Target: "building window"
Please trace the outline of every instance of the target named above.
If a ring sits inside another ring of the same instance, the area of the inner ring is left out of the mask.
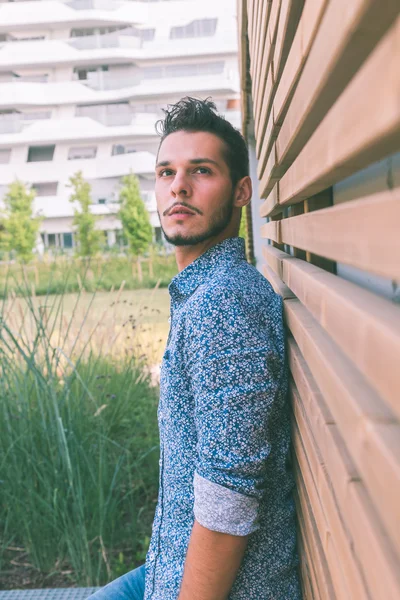
[[[58,182],[43,182],[39,183],[34,183],[32,184],[32,188],[36,191],[36,195],[39,197],[48,196],[53,196],[57,195],[58,186]]]
[[[7,164],[10,162],[11,154],[11,148],[6,148],[4,149],[0,149],[0,164]]]
[[[73,238],[72,233],[67,232],[62,234],[63,238],[63,248],[68,249],[73,248]]]
[[[177,77],[190,77],[194,76],[219,74],[223,73],[225,65],[224,61],[212,61],[214,62],[200,63],[190,63],[161,66],[148,67],[143,69],[143,77],[146,79],[155,79]]]
[[[213,36],[215,33],[217,25],[217,19],[202,19],[193,21],[184,26],[180,26],[172,27],[170,33],[170,39],[177,39],[199,37]]]
[[[140,103],[132,105],[132,107],[135,113],[159,113],[161,108],[159,104],[153,103]]]
[[[56,234],[48,234],[48,247],[56,247]]]
[[[52,161],[53,159],[55,149],[55,145],[48,146],[33,146],[29,147],[28,154],[28,162],[39,162]]]
[[[97,35],[104,35],[114,33],[118,31],[122,31],[125,29],[131,29],[125,25],[120,26],[114,26],[94,28],[82,28],[72,29],[71,32],[70,37],[85,37]]]
[[[92,159],[96,157],[97,152],[97,148],[95,145],[90,147],[70,147],[68,154],[68,160],[83,159]]]
[[[112,155],[119,155],[127,153],[132,153],[136,152],[136,149],[133,144],[114,144],[112,150]]]
[[[104,204],[102,205],[106,204],[106,198],[99,198],[98,200],[98,204]]]
[[[135,37],[136,37],[140,38],[142,42],[144,42],[153,41],[155,36],[155,28],[141,29],[134,27],[130,28],[129,29],[129,33]]]
[[[123,116],[132,114],[132,110],[130,106],[129,102],[119,102],[117,103],[100,104],[84,105],[78,105],[75,112],[76,116],[85,117],[96,118],[100,115],[123,115]]]

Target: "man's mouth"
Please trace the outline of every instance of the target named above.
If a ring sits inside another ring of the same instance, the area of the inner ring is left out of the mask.
[[[182,215],[188,216],[192,216],[196,213],[187,208],[182,206],[177,206],[173,208],[172,208],[170,212],[169,211],[168,216],[184,216]]]

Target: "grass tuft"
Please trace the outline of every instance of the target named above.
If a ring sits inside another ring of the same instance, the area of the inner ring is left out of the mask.
[[[0,573],[6,566],[10,547],[24,548],[29,564],[43,573],[68,572],[71,584],[101,585],[142,563],[147,549],[157,494],[159,447],[157,421],[158,388],[152,383],[148,349],[145,353],[139,342],[140,319],[137,312],[127,320],[131,340],[118,351],[122,325],[116,332],[99,327],[111,313],[115,316],[121,301],[130,304],[115,292],[104,304],[106,310],[92,315],[97,298],[81,292],[76,296],[72,308],[66,285],[61,295],[38,302],[35,297],[11,298],[2,305],[0,320]],[[114,339],[114,352],[108,351]]]

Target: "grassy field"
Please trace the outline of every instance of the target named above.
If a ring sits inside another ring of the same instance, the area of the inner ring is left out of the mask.
[[[63,364],[63,353],[70,359],[77,356],[85,346],[85,351],[116,359],[131,355],[137,357],[145,353],[148,364],[153,365],[160,363],[169,328],[169,294],[167,288],[154,288],[150,290],[121,290],[109,292],[86,293],[42,296],[26,299],[22,297],[14,297],[2,303],[3,319],[11,326],[14,332],[31,341],[37,334],[37,317],[46,332],[52,345],[60,350],[60,364]]]
[[[16,263],[0,263],[0,298],[6,298],[12,291],[18,295],[42,295],[61,294],[77,292],[83,289],[88,292],[118,290],[123,282],[126,289],[138,290],[143,289],[152,289],[157,285],[162,288],[167,286],[172,277],[178,272],[174,255],[157,254],[154,250],[148,257],[141,259],[139,266],[136,259],[128,256],[101,256],[88,259],[84,259],[65,255],[52,258],[45,255],[41,260],[36,260],[26,265]]]
[[[156,412],[158,402],[157,365],[161,359],[168,331],[169,297],[167,289],[146,290],[69,294],[39,297],[11,297],[1,305],[0,337],[0,589],[101,585],[142,563],[147,550],[157,494],[159,448]]]

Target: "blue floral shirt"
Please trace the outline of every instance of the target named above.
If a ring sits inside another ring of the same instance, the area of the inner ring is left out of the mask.
[[[229,238],[211,248],[175,276],[169,286],[171,301],[171,322],[169,336],[162,363],[158,415],[160,438],[159,494],[150,545],[146,560],[145,600],[174,600],[178,598],[189,540],[195,519],[207,529],[241,536],[250,534],[245,554],[228,600],[297,600],[301,598],[297,569],[295,510],[292,494],[294,482],[290,464],[290,414],[287,398],[287,372],[282,315],[282,300],[258,271],[246,262],[243,238]]]

